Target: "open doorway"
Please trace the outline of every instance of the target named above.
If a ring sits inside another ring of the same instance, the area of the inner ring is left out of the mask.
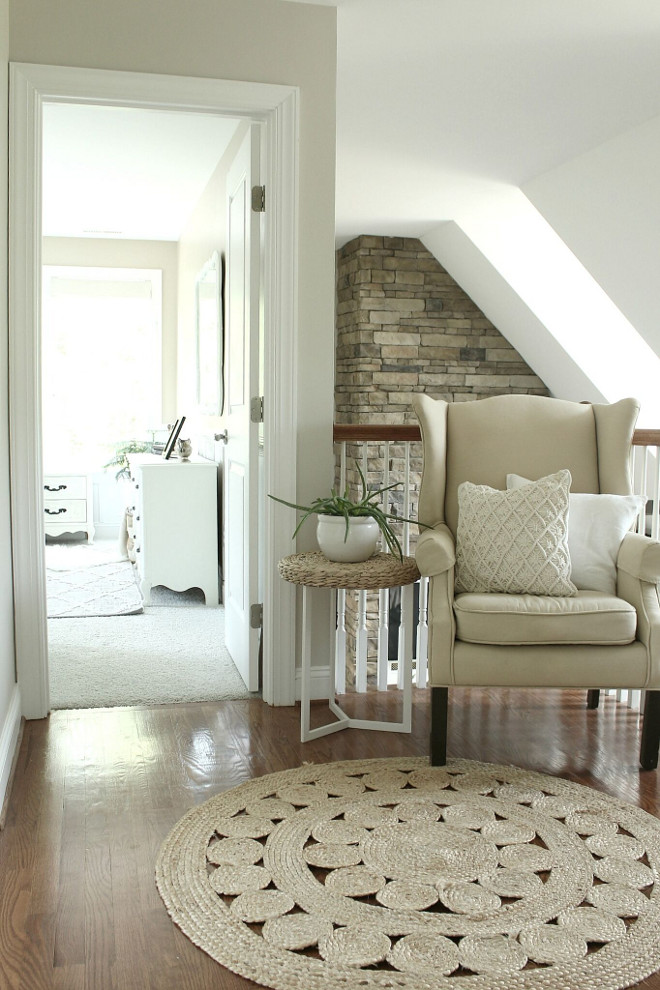
[[[44,101],[93,103],[231,115],[244,118],[263,128],[262,178],[268,197],[263,258],[264,288],[264,491],[277,491],[290,500],[295,497],[298,423],[295,365],[297,330],[297,266],[299,235],[297,185],[298,163],[298,95],[295,87],[217,80],[11,63],[10,80],[10,319],[9,379],[11,480],[16,660],[22,712],[26,718],[42,718],[50,711],[47,660],[40,409],[40,350],[41,218],[40,214],[42,109]],[[292,704],[295,696],[295,590],[288,583],[269,579],[263,585],[263,699],[269,704]],[[290,550],[288,534],[275,526],[273,506],[262,497],[264,573],[270,577],[277,574],[277,561]]]
[[[53,709],[244,698],[248,692],[225,646],[222,570],[223,457],[213,438],[223,429],[222,268],[227,237],[226,176],[249,124],[239,118],[71,103],[43,104],[42,291],[42,437],[50,696]],[[182,423],[185,409],[185,427],[161,461],[174,422]],[[214,322],[203,289],[212,289]]]

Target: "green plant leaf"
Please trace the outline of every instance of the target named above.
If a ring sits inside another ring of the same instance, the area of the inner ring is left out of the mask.
[[[370,516],[377,522],[388,551],[402,560],[404,556],[400,542],[389,520],[393,520],[400,523],[410,523],[425,528],[429,528],[426,524],[391,513],[386,513],[376,500],[386,492],[401,486],[400,481],[369,492],[364,474],[357,460],[356,465],[362,489],[362,496],[356,501],[350,498],[350,486],[346,485],[343,495],[339,495],[334,486],[329,496],[315,498],[309,506],[290,502],[273,495],[267,496],[279,503],[303,513],[292,535],[292,540],[296,537],[301,527],[310,515],[315,514],[343,517],[345,521],[345,540],[347,539],[351,518]]]

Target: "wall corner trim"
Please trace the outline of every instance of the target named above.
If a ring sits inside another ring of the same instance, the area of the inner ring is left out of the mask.
[[[21,702],[19,685],[15,683],[6,717],[0,731],[0,810],[0,829],[3,825],[5,805],[21,734]]]
[[[312,666],[310,670],[311,682],[311,700],[325,700],[334,695],[331,691],[330,665],[320,665],[318,666]],[[297,701],[301,700],[302,680],[302,669],[297,667],[295,675],[295,696]]]

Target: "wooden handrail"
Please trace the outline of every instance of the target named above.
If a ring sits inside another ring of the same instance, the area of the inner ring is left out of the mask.
[[[634,432],[632,443],[637,446],[660,446],[660,429],[639,429]]]
[[[333,438],[335,442],[350,441],[419,441],[421,437],[419,425],[413,424],[408,425],[402,424],[334,424],[333,431]]]
[[[333,431],[333,442],[369,441],[388,442],[412,442],[422,440],[419,426],[415,424],[334,424]],[[660,429],[639,429],[634,432],[632,443],[636,446],[660,446]]]

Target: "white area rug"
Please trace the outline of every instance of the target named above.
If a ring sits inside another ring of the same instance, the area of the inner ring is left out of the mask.
[[[101,563],[127,561],[127,554],[120,552],[117,540],[101,539],[91,544],[77,540],[65,541],[65,537],[61,537],[62,542],[46,541],[45,554],[47,568],[53,570],[68,570],[91,566]]]
[[[140,704],[159,704],[244,698],[250,696],[224,645],[224,609],[220,607],[159,607],[133,616],[49,620],[48,625],[51,704],[54,709],[112,707]]]
[[[423,758],[399,758],[310,765],[250,780],[191,810],[174,828],[161,849],[156,866],[157,885],[173,921],[199,947],[230,970],[264,986],[288,990],[623,990],[660,968],[660,822],[646,812],[580,784],[510,767],[459,761],[432,769]]]
[[[142,597],[135,581],[133,566],[126,559],[93,564],[68,570],[47,567],[47,602],[49,618],[63,618],[132,615],[143,611]]]

